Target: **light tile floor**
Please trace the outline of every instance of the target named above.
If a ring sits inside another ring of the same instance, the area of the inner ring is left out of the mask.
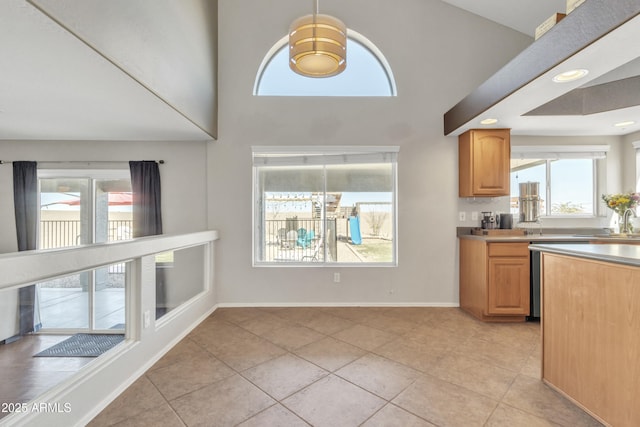
[[[68,338],[68,335],[30,335],[12,343],[0,345],[0,369],[2,376],[0,383],[0,404],[17,403],[25,403],[30,401],[73,375],[94,358],[82,357],[32,357],[36,354]],[[10,413],[5,410],[0,410],[0,421]]]
[[[455,308],[231,308],[217,310],[160,360],[90,423],[94,427],[111,425],[126,426],[324,426],[337,427],[360,426],[510,426],[601,426],[592,417],[540,382],[540,323],[504,324],[484,324]]]
[[[0,404],[29,402],[73,375],[94,359],[85,357],[34,357],[34,355],[70,337],[70,335],[59,335],[44,333],[26,335],[17,341],[0,345],[0,369],[3,373],[3,379],[0,383]],[[75,288],[44,288],[39,290],[40,304],[40,317],[44,327],[52,331],[58,328],[86,328],[88,324],[88,293]],[[108,288],[96,293],[95,315],[96,319],[96,329],[122,328],[124,324],[124,288]],[[0,419],[9,415],[7,411],[0,411]],[[77,332],[91,332],[87,329]]]

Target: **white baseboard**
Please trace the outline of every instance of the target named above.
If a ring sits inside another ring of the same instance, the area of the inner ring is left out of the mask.
[[[417,303],[413,302],[379,303],[373,303],[369,302],[365,303],[342,303],[330,302],[320,303],[302,302],[294,303],[255,302],[251,303],[219,303],[218,308],[244,308],[285,307],[390,307],[388,308],[397,307],[459,307],[459,303]]]
[[[155,354],[145,363],[138,368],[129,378],[126,382],[121,383],[119,387],[111,392],[105,399],[98,403],[89,411],[81,422],[85,425],[94,418],[101,412],[123,392],[129,387],[146,372],[170,350],[190,333],[196,327],[214,312],[218,308],[217,304],[193,322],[181,333],[175,337],[162,348],[162,350]]]

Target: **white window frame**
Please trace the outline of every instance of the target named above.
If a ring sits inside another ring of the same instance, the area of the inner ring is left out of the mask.
[[[636,176],[635,174],[636,182],[636,192],[640,192],[640,140],[632,142],[632,145],[635,150],[636,156]]]
[[[397,157],[399,150],[399,146],[262,146],[252,146],[253,163],[252,196],[253,200],[252,207],[252,259],[254,267],[336,267],[340,266],[381,267],[394,267],[398,265],[398,234]],[[290,166],[345,164],[351,163],[389,163],[392,167],[391,177],[392,181],[392,231],[393,235],[392,256],[392,261],[380,263],[372,262],[349,263],[324,261],[320,262],[292,262],[264,261],[259,259],[260,253],[259,247],[262,243],[263,228],[262,224],[264,219],[260,214],[260,206],[262,194],[258,194],[258,168],[267,165]]]
[[[610,147],[609,145],[548,145],[522,146],[512,145],[511,150],[511,159],[536,159],[545,160],[546,188],[543,189],[546,202],[545,207],[545,212],[541,212],[541,218],[594,218],[598,216],[598,208],[599,204],[598,191],[598,160],[605,159]],[[552,214],[551,186],[553,185],[551,181],[551,161],[561,159],[588,159],[592,160],[592,186],[593,190],[592,199],[593,210],[591,214],[572,215]]]

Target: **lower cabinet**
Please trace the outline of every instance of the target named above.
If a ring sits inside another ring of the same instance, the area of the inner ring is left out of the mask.
[[[616,263],[623,261],[594,260],[543,252],[542,379],[607,426],[640,426],[640,333],[640,267]]]
[[[505,242],[488,243],[484,240],[460,239],[460,307],[483,321],[524,321],[529,314],[530,308],[530,263],[528,242]]]

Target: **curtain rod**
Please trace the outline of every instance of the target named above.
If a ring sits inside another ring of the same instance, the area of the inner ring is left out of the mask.
[[[36,163],[53,163],[57,164],[72,163],[81,163],[85,164],[100,163],[108,163],[112,164],[117,163],[128,163],[128,161],[101,161],[97,160],[93,161],[77,161],[72,160],[68,161],[40,161]],[[0,165],[3,164],[13,163],[15,161],[7,160],[0,160]],[[159,164],[163,164],[166,162],[163,160],[153,160]]]

